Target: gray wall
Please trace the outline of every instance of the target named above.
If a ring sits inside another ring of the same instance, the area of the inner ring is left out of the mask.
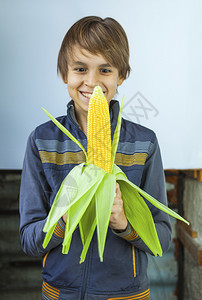
[[[189,178],[185,178],[185,184],[183,200],[184,210],[184,214],[186,218],[191,222],[192,230],[197,232],[198,236],[192,240],[195,246],[196,244],[196,248],[202,252],[202,182],[197,182],[199,181]],[[197,262],[194,258],[192,253],[185,247],[184,260],[184,300],[198,300],[202,299],[202,266],[199,266]]]

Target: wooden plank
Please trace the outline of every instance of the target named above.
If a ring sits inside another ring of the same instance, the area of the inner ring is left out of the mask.
[[[0,268],[2,265],[6,266],[8,264],[13,264],[11,265],[20,264],[26,264],[31,265],[35,264],[41,267],[42,267],[42,257],[35,257],[26,255],[23,251],[19,254],[14,255],[12,254],[5,254],[1,255],[1,259]]]
[[[172,169],[165,169],[165,175],[172,176],[176,175],[176,176],[181,173],[181,174],[185,174],[188,177],[193,178],[199,181],[200,182],[202,182],[202,169],[200,168],[196,169],[182,169],[178,170]]]
[[[42,265],[41,258],[30,257],[23,253],[21,246],[19,232],[19,215],[18,210],[21,173],[20,171],[11,171],[1,170],[0,173],[0,247],[0,299],[13,300],[32,300],[41,299],[41,294],[42,276],[41,278]]]
[[[185,228],[183,226],[181,222],[178,222],[176,227],[177,229],[177,235],[180,240],[187,249],[191,254],[195,260],[197,264],[197,265],[202,266],[202,247],[196,238],[192,238]]]
[[[25,287],[22,289],[16,289],[1,291],[1,299],[12,300],[40,300],[42,296],[41,295],[41,289],[40,287],[30,288],[29,289]]]
[[[199,181],[200,182],[202,182],[202,169],[184,169],[186,170],[181,170],[181,172],[185,174],[187,176],[191,178],[193,178]]]
[[[191,224],[189,225],[185,224],[187,223],[181,222],[178,220],[177,219],[178,224],[179,222],[180,224],[192,238],[197,238],[198,235],[196,231],[193,230]]]
[[[20,240],[19,231],[19,216],[17,215],[0,215],[0,235],[1,239],[0,248],[0,255],[4,254],[5,253],[10,254],[14,254],[16,255],[21,253],[22,252]]]
[[[23,252],[21,245],[19,231],[19,215],[0,215],[0,240],[1,238],[0,247],[0,259],[1,263],[4,263],[8,261],[25,261],[29,262],[31,260],[40,261],[41,263],[41,258],[36,258],[28,256]]]
[[[0,172],[0,210],[2,214],[5,211],[18,211],[18,205],[19,201],[18,200],[19,196],[20,186],[21,175],[17,173],[15,174],[9,174]]]
[[[165,172],[166,183],[170,184],[172,186],[168,189],[167,187],[167,196],[169,203],[169,207],[172,207],[174,205],[176,207],[177,207],[178,201],[178,173],[175,173],[171,171],[169,172]]]
[[[164,172],[170,176],[178,175],[179,174],[179,170],[177,169],[167,169],[163,170],[166,171]]]
[[[41,265],[40,265],[34,261],[27,263],[29,262],[22,262],[18,261],[17,263],[15,262],[1,263],[0,272],[0,290],[21,289],[26,287],[27,288],[40,287],[42,283],[41,271],[42,269]]]

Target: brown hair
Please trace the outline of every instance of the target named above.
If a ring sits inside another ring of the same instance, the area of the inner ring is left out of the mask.
[[[65,82],[67,78],[68,64],[69,59],[71,59],[73,55],[73,47],[77,45],[86,50],[94,54],[101,54],[110,64],[118,69],[120,78],[126,78],[130,75],[129,55],[129,51],[128,40],[125,32],[121,25],[117,21],[112,18],[107,18],[103,19],[99,17],[95,16],[88,16],[90,17],[85,17],[79,20],[69,29],[64,38],[58,56],[57,71]]]

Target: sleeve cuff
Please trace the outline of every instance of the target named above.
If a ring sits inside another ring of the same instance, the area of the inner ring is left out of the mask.
[[[61,217],[58,221],[58,222],[55,228],[53,233],[56,237],[60,238],[64,238],[65,230],[65,224],[62,219]]]
[[[128,225],[125,231],[123,232],[113,230],[114,234],[115,234],[128,241],[131,241],[137,239],[139,236],[135,230],[133,228],[129,222],[128,221]]]

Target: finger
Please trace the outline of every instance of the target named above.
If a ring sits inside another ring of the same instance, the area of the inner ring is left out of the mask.
[[[111,215],[119,215],[123,212],[123,208],[120,206],[114,206],[113,208],[112,206]]]
[[[121,195],[121,192],[119,184],[116,182],[116,194],[120,199]]]
[[[118,215],[124,212],[124,210],[122,202],[116,202],[118,203],[114,203],[116,204],[112,206],[111,214],[113,215],[114,213],[114,215],[118,214]]]
[[[122,199],[121,199],[117,197],[115,197],[113,204],[113,206],[123,206],[123,202]]]

